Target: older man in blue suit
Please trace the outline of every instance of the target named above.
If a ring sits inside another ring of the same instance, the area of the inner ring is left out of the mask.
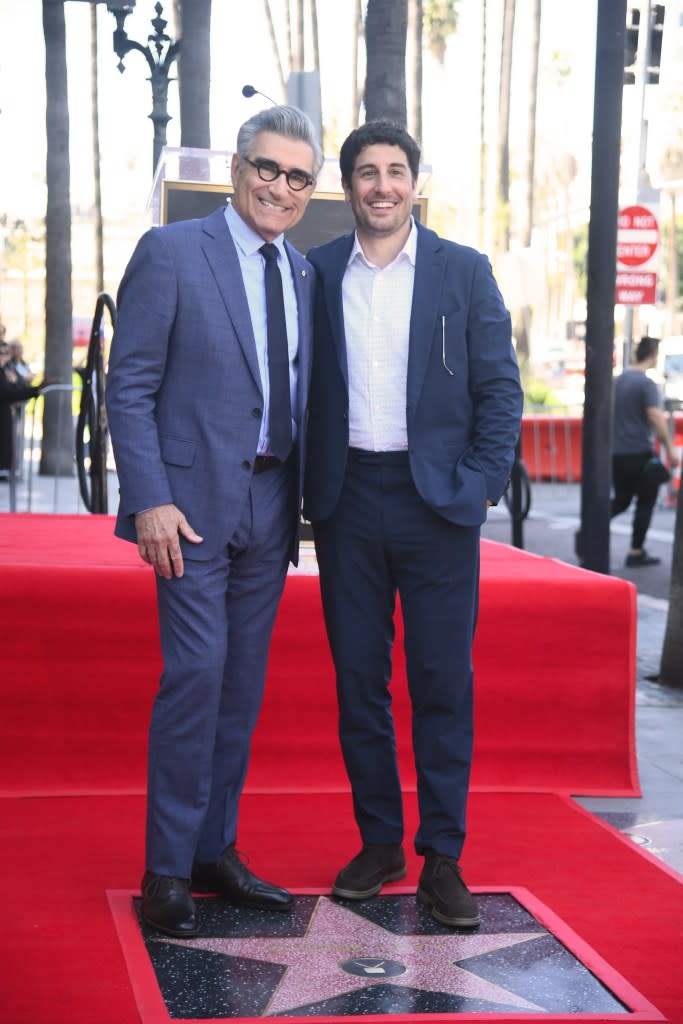
[[[303,514],[313,523],[327,633],[336,668],[341,740],[363,849],[336,877],[333,893],[349,900],[375,896],[384,883],[405,876],[402,803],[389,690],[395,597],[399,593],[403,615],[420,819],[414,847],[425,859],[416,896],[439,922],[454,926],[477,926],[478,904],[461,877],[459,860],[465,836],[465,816],[472,751],[472,644],[477,610],[480,526],[506,486],[519,430],[522,398],[509,318],[485,256],[442,239],[413,220],[420,152],[409,133],[389,122],[373,122],[354,130],[342,146],[340,160],[343,189],[355,215],[356,231],[308,253],[318,275]]]
[[[290,893],[253,875],[235,850],[239,800],[247,768],[252,733],[261,704],[270,637],[289,562],[297,560],[310,357],[314,274],[310,265],[282,236],[302,218],[323,160],[311,121],[295,107],[277,106],[258,113],[241,126],[231,166],[234,193],[231,204],[205,218],[152,229],[139,241],[119,289],[117,323],[109,364],[106,404],[121,490],[116,534],[138,544],[141,557],[155,567],[163,672],[153,710],[149,741],[146,865],[142,886],[144,920],[166,934],[183,937],[198,933],[192,890],[218,892],[237,905],[285,911],[293,904]]]

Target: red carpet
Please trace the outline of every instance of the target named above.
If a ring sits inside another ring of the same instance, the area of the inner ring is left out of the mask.
[[[0,866],[5,883],[0,1010],[9,1024],[151,1024],[136,1004],[106,892],[136,889],[143,865],[144,751],[147,721],[159,667],[151,574],[131,547],[113,539],[108,517],[0,516],[0,602],[5,618],[2,679],[3,741],[0,745]],[[469,837],[463,863],[466,880],[479,890],[521,887],[551,910],[586,946],[585,963],[600,957],[664,1017],[643,1009],[617,1019],[683,1021],[683,983],[680,970],[683,891],[680,878],[553,790],[617,795],[637,793],[633,740],[635,673],[635,590],[631,585],[490,543],[482,544],[482,601],[475,656],[477,680],[477,743]],[[296,889],[325,891],[340,865],[358,848],[350,801],[337,747],[333,681],[321,621],[316,578],[300,573],[289,578],[274,641],[265,708],[259,724],[238,841],[256,871]],[[416,826],[409,762],[404,671],[399,643],[395,668],[395,695],[409,836]],[[411,854],[406,885],[415,886],[420,863]],[[538,1015],[516,1014],[515,1021],[537,1021]]]
[[[6,926],[2,943],[2,1019],[9,1024],[140,1024],[134,998],[105,891],[137,887],[141,868],[144,802],[141,797],[62,798],[4,799],[1,804],[0,844]],[[477,888],[524,887],[563,921],[590,949],[584,960],[590,968],[591,949],[673,1024],[683,1024],[683,980],[681,969],[682,881],[617,833],[563,798],[549,794],[475,794],[471,800],[470,833],[463,862],[466,881]],[[341,862],[357,849],[348,796],[312,793],[304,795],[250,795],[244,799],[239,846],[249,853],[254,869],[289,886],[325,891]],[[419,863],[410,855],[407,885],[416,885]],[[407,797],[408,832],[415,827],[414,799]],[[654,1017],[626,1014],[618,1019],[650,1020]],[[511,1019],[521,1022],[539,1020],[521,1013]]]
[[[144,748],[149,712],[160,671],[152,574],[132,546],[112,537],[110,517],[1,515],[0,520],[0,604],[4,612],[3,672],[0,687],[6,737],[0,748],[0,793],[143,792]],[[476,740],[473,783],[477,788],[561,790],[577,794],[638,795],[634,750],[635,642],[635,588],[630,584],[491,542],[482,542],[481,608],[474,655],[476,678]],[[290,574],[275,631],[264,712],[255,739],[255,755],[248,783],[251,789],[334,789],[347,787],[337,743],[334,683],[321,614],[317,578]],[[408,707],[400,627],[395,650],[394,693],[404,785],[411,786],[412,759],[409,746]],[[309,758],[300,762],[289,755],[300,739],[305,739]]]

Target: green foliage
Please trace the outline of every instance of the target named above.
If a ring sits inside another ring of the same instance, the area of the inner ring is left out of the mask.
[[[669,291],[671,287],[671,271],[669,255],[670,251],[671,220],[663,222],[662,229],[662,234],[660,250],[661,254],[659,275],[660,279],[660,285],[668,302],[669,299]],[[683,267],[683,216],[676,216],[676,248],[678,267]],[[683,297],[683,275],[679,271],[678,280],[678,286],[676,299],[678,303]]]
[[[573,258],[574,270],[576,278],[577,294],[581,295],[585,297],[587,293],[588,240],[589,230],[589,226],[587,222],[575,232],[573,242]]]
[[[458,14],[457,10],[458,0],[424,0],[423,9],[423,29],[430,51],[442,65],[444,61],[448,37],[455,32],[457,28]]]
[[[529,377],[524,383],[525,406],[554,406],[558,404],[553,392],[546,382],[536,377]]]

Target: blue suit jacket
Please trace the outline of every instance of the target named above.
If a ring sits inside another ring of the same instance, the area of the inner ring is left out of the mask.
[[[479,525],[486,519],[486,501],[498,502],[508,480],[518,436],[523,400],[517,364],[511,340],[511,322],[486,257],[472,249],[442,239],[435,233],[419,224],[410,329],[406,405],[410,467],[417,490],[429,507],[450,521],[465,526]],[[313,250],[307,255],[317,272],[313,368],[309,414],[303,515],[313,522],[327,518],[335,509],[343,482],[348,445],[348,375],[342,301],[342,281],[355,237],[351,233]]]
[[[108,368],[106,403],[120,487],[120,503],[116,527],[117,535],[135,542],[134,514],[156,505],[175,503],[204,542],[194,546],[181,539],[183,551],[195,559],[208,559],[230,541],[247,497],[264,404],[251,319],[236,249],[221,208],[203,220],[181,221],[147,231],[138,244],[119,287],[117,323]],[[298,437],[297,442],[298,500],[291,513],[297,524],[290,558],[296,562],[304,454],[304,428],[311,363],[312,308],[314,277],[311,265],[287,244],[298,305]]]

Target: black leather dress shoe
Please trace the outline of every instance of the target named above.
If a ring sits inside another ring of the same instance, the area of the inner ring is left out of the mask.
[[[293,896],[286,890],[259,879],[250,871],[240,859],[234,847],[227,847],[218,862],[205,864],[195,862],[192,871],[191,887],[195,891],[217,893],[224,897],[233,905],[255,909],[286,911],[293,907]]]
[[[196,936],[198,932],[195,903],[191,895],[188,880],[159,875],[149,871],[144,874],[141,886],[142,894],[142,917],[145,922],[162,932],[171,936],[183,938]]]

